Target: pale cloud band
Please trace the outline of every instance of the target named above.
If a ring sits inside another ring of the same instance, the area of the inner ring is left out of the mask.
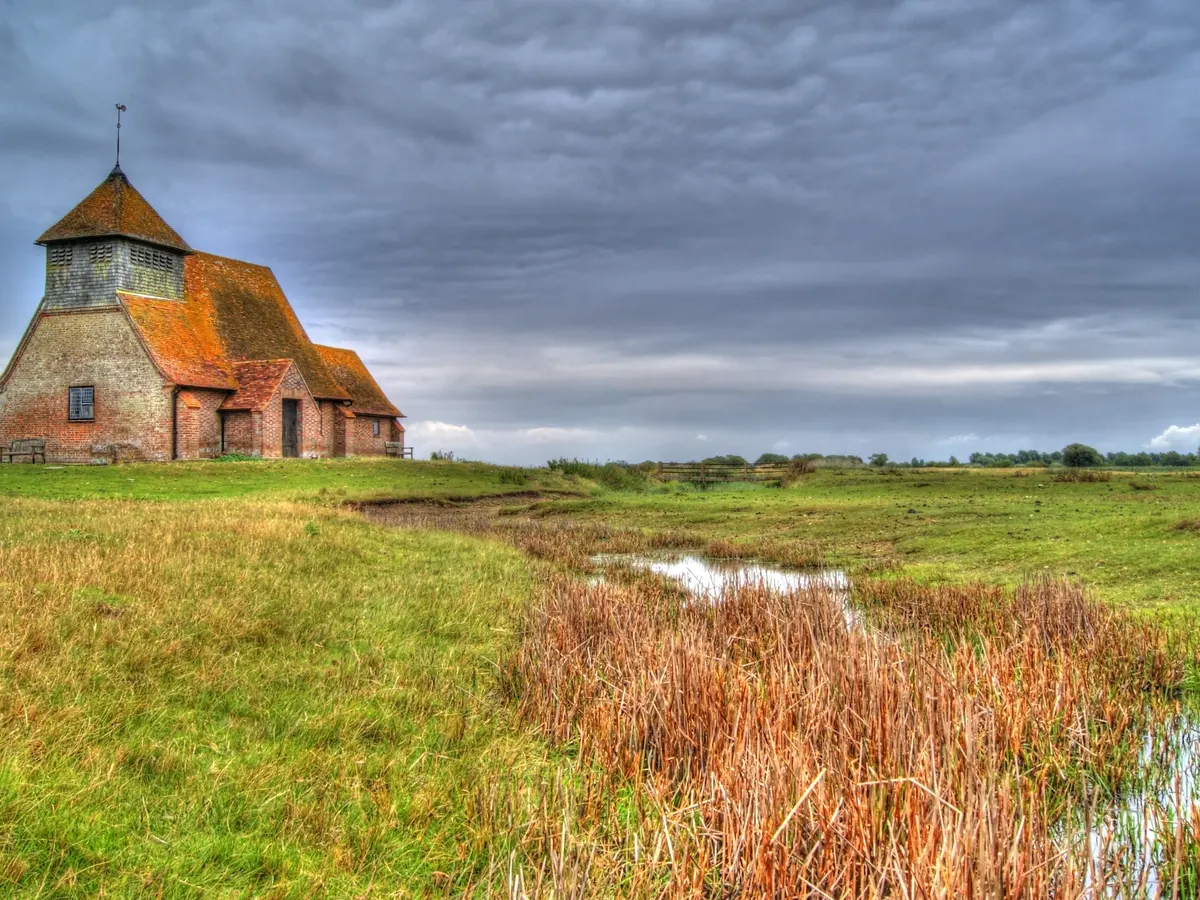
[[[1200,442],[1200,423],[1188,426],[1182,426],[1172,425],[1151,440],[1147,446],[1152,450],[1158,451],[1179,450],[1195,451]]]

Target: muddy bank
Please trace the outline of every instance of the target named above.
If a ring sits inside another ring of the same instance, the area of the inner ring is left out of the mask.
[[[447,508],[457,508],[473,506],[501,506],[550,499],[577,499],[583,495],[562,491],[527,490],[473,495],[386,497],[361,500],[346,501],[343,506],[365,513],[377,512],[395,508],[410,508],[416,506]]]

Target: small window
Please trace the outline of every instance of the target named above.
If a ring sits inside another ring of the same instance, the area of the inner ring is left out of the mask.
[[[68,246],[59,246],[57,247],[52,247],[49,252],[49,263],[53,266],[69,266],[72,261],[72,247]]]
[[[69,389],[69,421],[92,421],[94,417],[94,387],[89,386],[85,387],[73,387]]]
[[[373,436],[379,437],[381,433],[381,424],[379,419],[374,419],[372,422],[372,426]]]

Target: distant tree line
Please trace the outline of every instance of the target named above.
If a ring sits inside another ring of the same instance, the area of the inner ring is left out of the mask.
[[[1061,450],[1052,451],[1022,450],[1012,453],[973,452],[965,462],[952,455],[944,460],[913,458],[907,462],[890,460],[886,453],[872,453],[866,461],[860,456],[847,454],[829,455],[814,453],[787,455],[774,452],[762,453],[752,463],[739,454],[714,455],[701,460],[703,464],[729,467],[801,465],[808,471],[818,468],[891,467],[931,468],[952,468],[964,466],[988,468],[1035,467],[1040,466],[1138,468],[1166,467],[1171,468],[1200,467],[1200,452],[1112,452],[1104,454],[1089,446],[1074,442]],[[562,473],[590,477],[605,483],[621,481],[631,475],[644,478],[653,473],[659,464],[650,460],[636,465],[622,460],[603,463],[564,458],[550,461],[548,467]],[[454,458],[448,453],[441,458]]]
[[[1086,444],[1074,443],[1060,450],[1046,452],[1028,449],[1010,453],[973,452],[965,462],[952,455],[946,460],[924,459],[915,456],[909,462],[891,461],[886,453],[871,454],[867,463],[860,456],[846,455],[799,454],[789,457],[776,453],[764,453],[756,460],[755,465],[780,464],[801,461],[811,462],[819,465],[848,467],[870,465],[875,467],[894,466],[917,468],[958,467],[966,465],[977,467],[996,468],[1052,466],[1081,467],[1147,468],[1160,467],[1175,468],[1200,467],[1200,453],[1171,451],[1159,452],[1111,452],[1104,454]],[[705,462],[714,464],[727,460],[736,460],[735,464],[746,464],[741,456],[710,457]]]
[[[1200,466],[1200,454],[1194,452],[1182,453],[1173,450],[1164,452],[1110,452],[1104,455],[1092,448],[1082,444],[1069,446],[1062,451],[1045,453],[1029,450],[1020,451],[1013,454],[975,452],[969,458],[969,464],[983,467],[1046,466],[1058,464],[1075,467],[1090,466],[1110,466],[1118,468],[1183,467]]]

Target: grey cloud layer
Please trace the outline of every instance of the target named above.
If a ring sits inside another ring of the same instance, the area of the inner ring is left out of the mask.
[[[682,436],[707,420],[710,440],[873,441],[897,452],[935,453],[938,435],[997,432],[1055,443],[1104,413],[1095,437],[1136,445],[1192,414],[1199,277],[1200,175],[1193,158],[1200,141],[1200,10],[1189,0],[1038,0],[798,2],[794,0],[536,0],[384,3],[202,2],[183,9],[58,1],[12,12],[0,27],[0,144],[13,178],[1,194],[0,257],[16,302],[0,313],[0,347],[10,346],[37,297],[38,261],[26,242],[104,175],[114,98],[129,104],[126,171],[193,245],[272,264],[317,336],[364,346],[411,417],[518,431],[550,426],[568,453],[609,449],[587,424],[628,425],[626,457],[652,445],[654,429]]]

